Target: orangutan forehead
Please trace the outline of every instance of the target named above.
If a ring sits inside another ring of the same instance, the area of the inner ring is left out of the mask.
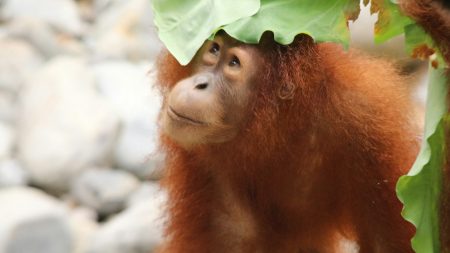
[[[231,47],[236,47],[245,45],[246,44],[235,39],[222,30],[218,32],[213,40],[221,40],[226,44]]]

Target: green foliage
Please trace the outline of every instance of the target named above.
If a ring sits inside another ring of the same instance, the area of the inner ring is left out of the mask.
[[[311,36],[315,41],[320,42],[328,41],[340,43],[348,46],[350,37],[347,25],[348,17],[352,17],[359,12],[359,1],[349,0],[323,1],[325,0],[305,0],[301,1],[295,0],[261,0],[261,8],[257,14],[237,21],[224,27],[225,31],[234,38],[247,43],[258,43],[262,35],[266,31],[272,31],[277,42],[281,44],[290,44],[298,34],[306,34]]]
[[[444,117],[447,111],[446,105],[447,83],[443,69],[431,69],[429,85],[428,99],[424,140],[420,153],[416,161],[408,175],[402,177],[397,184],[397,192],[400,199],[404,204],[403,216],[416,226],[417,230],[416,234],[412,241],[413,248],[418,253],[439,253],[439,219],[438,214],[442,175],[442,167],[445,153],[444,152],[445,143],[444,132]]]
[[[202,44],[221,26],[226,25],[244,17],[250,16],[256,13],[260,7],[260,0],[158,0],[153,0],[152,5],[154,12],[154,21],[158,29],[160,39],[181,64],[187,64],[193,57]]]
[[[409,24],[405,23],[405,38],[406,48],[409,53],[416,58],[425,60],[430,58],[430,77],[428,83],[428,92],[424,139],[419,155],[408,175],[401,177],[397,185],[397,193],[404,206],[403,214],[404,218],[412,223],[416,226],[416,234],[412,240],[412,246],[417,253],[440,253],[439,226],[439,214],[440,198],[442,187],[442,173],[445,153],[444,119],[448,110],[446,102],[448,81],[445,74],[445,69],[446,65],[434,41],[421,27],[414,23]]]
[[[276,41],[282,44],[290,44],[296,35],[304,33],[309,35],[319,42],[328,41],[336,42],[348,46],[350,38],[346,20],[356,18],[359,13],[359,0],[337,0],[333,1],[325,0],[231,0],[224,1],[220,0],[153,0],[153,6],[155,17],[155,23],[158,28],[159,37],[168,49],[181,64],[185,65],[190,61],[206,39],[219,29],[223,29],[232,36],[241,41],[249,43],[258,43],[261,36],[266,30],[274,32]]]
[[[414,23],[411,19],[403,15],[400,11],[397,4],[396,4],[390,0],[371,0],[371,14],[378,13],[378,19],[375,25],[375,43],[382,43],[396,36],[400,35],[404,33],[404,28],[408,25]]]
[[[434,67],[444,68],[446,64],[437,46],[431,37],[424,31],[422,27],[421,27],[416,24],[410,24],[405,27],[405,35],[406,49],[409,54],[416,58],[422,59],[423,60],[427,60],[431,55],[426,54],[432,53],[436,53],[432,59]]]

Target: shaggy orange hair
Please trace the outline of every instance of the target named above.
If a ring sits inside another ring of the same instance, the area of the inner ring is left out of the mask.
[[[412,253],[410,241],[415,229],[400,216],[402,206],[395,194],[395,186],[398,178],[409,170],[418,151],[417,130],[409,113],[412,107],[402,79],[390,63],[363,55],[355,51],[346,52],[339,46],[327,43],[315,44],[308,36],[299,36],[288,46],[279,45],[267,37],[257,47],[265,60],[256,79],[251,105],[251,110],[246,125],[235,139],[227,143],[203,145],[189,151],[183,149],[166,136],[161,136],[163,147],[167,153],[167,173],[163,183],[169,192],[169,205],[170,221],[167,228],[167,243],[162,251],[195,253],[218,252],[336,252],[337,233],[356,241],[361,252]],[[213,220],[216,213],[226,209],[216,188],[220,181],[227,182],[235,193],[237,203],[250,211],[257,234],[243,244],[240,249],[235,248],[245,237],[233,238],[233,231],[238,230],[231,221],[227,231],[222,231]],[[182,66],[167,52],[160,59],[159,86],[163,93],[191,74],[191,66]]]

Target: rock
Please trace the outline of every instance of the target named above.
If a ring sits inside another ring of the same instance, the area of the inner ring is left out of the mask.
[[[3,0],[3,5],[0,11],[0,15],[5,19],[32,18],[39,19],[44,21],[53,27],[59,30],[70,34],[79,35],[83,34],[83,25],[81,21],[75,1],[71,0],[29,0],[25,1],[21,0]]]
[[[118,129],[118,118],[104,99],[98,96],[94,86],[94,78],[89,68],[84,60],[79,58],[63,57],[52,60],[25,86],[20,98],[18,155],[22,164],[29,172],[32,183],[56,193],[61,193],[68,190],[72,179],[88,167],[108,164],[116,137]]]
[[[153,23],[153,16],[151,6],[149,0],[131,0],[127,1],[100,1],[97,6],[104,9],[90,34],[90,39],[92,43],[93,50],[96,54],[96,58],[103,59],[122,59],[126,58],[134,61],[141,60],[155,59],[160,50],[162,45],[157,36],[155,27]]]
[[[147,182],[142,183],[140,187],[132,194],[128,200],[127,204],[128,208],[141,203],[145,203],[150,201],[154,201],[154,198],[157,197],[162,198],[165,194],[164,190],[161,187],[159,183],[154,182],[150,181],[145,181]]]
[[[13,129],[9,126],[0,122],[0,160],[3,159],[8,158],[12,155],[12,151],[14,146],[14,142],[15,138]]]
[[[88,253],[146,253],[153,252],[155,248],[161,244],[163,239],[162,234],[164,219],[163,205],[165,202],[165,195],[154,196],[151,200],[135,205],[124,212],[118,215],[106,223],[93,238],[93,240],[89,248]]]
[[[66,253],[71,252],[72,246],[72,241],[67,214],[63,206],[54,199],[37,190],[29,188],[11,188],[0,191],[0,252],[9,253]]]
[[[132,173],[143,180],[157,180],[161,178],[163,173],[163,168],[165,155],[156,150],[157,146],[157,134],[155,129],[147,128],[149,124],[145,124],[145,121],[141,121],[137,120],[124,125],[116,146],[115,151],[116,166],[120,167]]]
[[[97,14],[102,14],[102,12],[103,12],[112,6],[113,6],[116,4],[121,2],[123,0],[93,0],[93,5],[94,9]]]
[[[74,242],[75,247],[72,253],[86,253],[87,249],[92,237],[94,236],[99,227],[98,223],[96,221],[96,216],[94,210],[82,207],[76,208],[70,212],[70,223],[73,235],[74,235]]]
[[[91,208],[95,209],[100,215],[105,216],[121,211],[123,209],[128,198],[139,186],[139,181],[133,176],[123,171],[103,169],[97,168],[99,169],[91,169],[83,173],[74,181],[71,192],[74,198],[84,205]]]
[[[78,0],[77,3],[81,19],[85,22],[90,24],[91,23],[95,20],[96,17],[95,16],[93,2],[92,0]]]
[[[38,67],[42,64],[42,59],[32,47],[27,43],[23,41],[14,39],[4,39],[0,41],[0,89],[15,93],[17,92],[28,77],[35,72]]]
[[[59,33],[52,29],[42,20],[34,18],[19,18],[13,20],[5,25],[5,29],[8,36],[25,40],[35,47],[45,58],[49,59],[59,54],[80,55],[86,54],[86,47],[75,37],[63,33]]]
[[[27,184],[28,182],[28,176],[27,174],[18,162],[19,161],[13,160],[2,160],[4,161],[0,161],[0,188],[18,186],[23,186]]]
[[[122,128],[114,152],[115,166],[121,168],[126,169],[142,179],[155,179],[160,177],[164,155],[157,152],[157,120],[161,103],[161,95],[151,86],[154,82],[154,74],[148,75],[149,70],[154,68],[149,63],[133,64],[121,61],[97,64],[94,68],[99,92],[108,100],[111,105],[118,113],[122,123]]]
[[[11,124],[16,121],[16,113],[17,115],[16,108],[17,110],[15,95],[10,92],[3,90],[0,89],[0,121],[6,122]]]

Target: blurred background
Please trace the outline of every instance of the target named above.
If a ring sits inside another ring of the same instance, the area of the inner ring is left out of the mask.
[[[161,241],[162,203],[164,196],[156,184],[160,178],[163,155],[156,152],[156,119],[160,105],[159,93],[152,87],[154,80],[154,60],[162,46],[157,38],[149,0],[0,0],[0,253],[149,253]]]
[[[0,253],[150,253],[162,242],[163,206],[166,197],[157,182],[163,175],[162,166],[165,156],[157,151],[157,116],[161,101],[158,92],[153,87],[155,72],[154,62],[162,46],[156,34],[149,0],[0,0]],[[376,55],[395,60],[403,72],[411,81],[411,94],[417,102],[418,111],[422,110],[426,92],[424,86],[426,65],[409,59],[403,52],[401,37],[382,46],[373,46],[372,41],[372,25],[376,18],[365,9],[362,20],[350,26],[354,30],[353,45]]]

